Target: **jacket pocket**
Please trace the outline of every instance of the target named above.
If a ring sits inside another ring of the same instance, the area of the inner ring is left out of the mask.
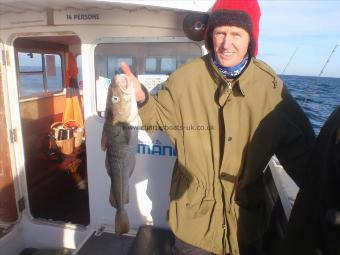
[[[212,210],[215,203],[215,200],[211,198],[207,198],[206,195],[205,189],[197,186],[193,184],[189,186],[186,196],[184,197],[183,204],[183,208],[182,212],[184,212],[184,216],[188,218],[198,218],[206,215],[211,213]]]
[[[194,181],[192,177],[189,179],[187,175],[181,174],[179,170],[178,172],[174,174],[173,179],[171,185],[170,193],[170,197],[171,201],[176,203],[179,213],[184,217],[190,219],[198,218],[211,213],[211,212],[216,201],[212,198],[208,198],[206,194],[206,188],[200,186]]]

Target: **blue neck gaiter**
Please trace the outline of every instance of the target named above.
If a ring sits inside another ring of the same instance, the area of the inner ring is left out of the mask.
[[[214,63],[223,74],[228,78],[234,78],[238,76],[243,70],[246,66],[248,62],[249,56],[248,58],[248,53],[245,58],[237,65],[232,67],[225,67],[220,64],[218,60],[219,59],[216,59],[214,55],[213,60]]]

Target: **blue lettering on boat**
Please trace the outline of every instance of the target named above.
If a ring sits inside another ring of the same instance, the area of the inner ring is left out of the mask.
[[[163,145],[155,144],[157,145],[148,144],[144,144],[140,143],[138,144],[137,153],[140,154],[148,155],[163,156],[177,156],[176,151],[174,147],[167,145]]]

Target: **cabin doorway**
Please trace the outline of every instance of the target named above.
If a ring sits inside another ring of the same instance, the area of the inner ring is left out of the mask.
[[[79,37],[73,35],[61,36],[18,37],[14,42],[15,51],[20,115],[24,152],[29,208],[34,218],[84,225],[89,225],[89,202],[87,184],[86,151],[83,110],[81,57],[80,53],[81,43]]]
[[[6,234],[8,230],[18,219],[18,212],[17,210],[15,193],[14,182],[11,163],[10,158],[9,139],[7,130],[9,130],[8,123],[6,119],[5,98],[5,90],[4,92],[5,84],[5,69],[4,71],[5,64],[1,62],[6,58],[4,55],[4,58],[0,60],[0,126],[0,181],[0,238]],[[0,51],[4,50],[3,49],[3,45],[0,41]]]

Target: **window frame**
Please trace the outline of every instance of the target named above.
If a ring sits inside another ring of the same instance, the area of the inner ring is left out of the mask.
[[[17,81],[18,87],[18,96],[19,100],[22,100],[34,98],[42,98],[64,93],[65,85],[65,70],[64,53],[59,51],[50,50],[46,50],[26,48],[17,48],[15,52]],[[45,63],[46,61],[45,55],[49,55],[50,54],[58,55],[60,57],[61,69],[61,85],[62,85],[60,90],[52,91],[48,91],[48,86]],[[22,74],[37,74],[42,72],[43,80],[43,91],[35,93],[25,96],[21,96],[19,92],[21,87],[20,76]],[[24,53],[41,54],[42,58],[41,57],[42,63],[42,71],[23,71],[25,72],[20,71],[19,53]]]

